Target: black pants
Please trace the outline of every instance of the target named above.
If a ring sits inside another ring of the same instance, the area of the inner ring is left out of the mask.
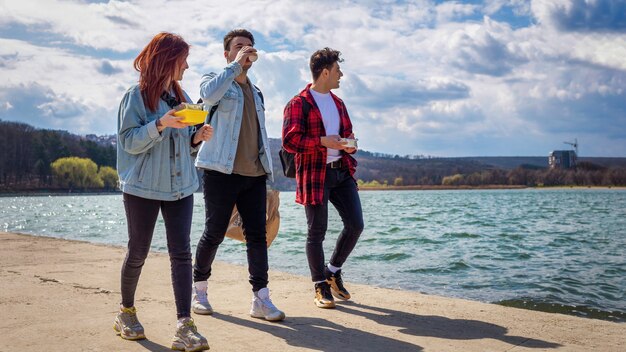
[[[348,169],[332,169],[327,167],[325,178],[323,202],[319,205],[306,205],[305,210],[307,219],[308,231],[306,246],[306,253],[313,282],[325,280],[324,271],[324,256],[323,243],[327,229],[328,221],[328,200],[332,203],[337,210],[343,222],[343,228],[339,236],[329,263],[340,268],[354,248],[363,230],[364,225],[361,204],[355,181],[350,175]]]
[[[192,265],[190,242],[190,232],[192,220],[193,202],[193,195],[187,197],[177,201],[162,201],[143,198],[124,193],[123,197],[127,220],[129,237],[127,254],[121,270],[121,285],[122,303],[124,307],[134,307],[134,296],[141,271],[149,251],[157,218],[160,210],[165,223],[168,250],[171,266],[171,278],[173,286],[178,318],[190,317],[192,274]]]
[[[208,280],[211,274],[211,267],[218,249],[224,238],[234,206],[236,205],[242,219],[244,236],[246,240],[249,280],[254,292],[268,285],[268,260],[266,238],[266,176],[251,177],[234,174],[226,174],[211,170],[205,170],[203,177],[205,208],[205,228],[197,247],[193,275],[194,282]]]

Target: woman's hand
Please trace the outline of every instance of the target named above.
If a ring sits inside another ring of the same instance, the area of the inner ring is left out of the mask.
[[[190,125],[181,121],[185,118],[181,116],[180,117],[174,116],[175,109],[171,109],[160,118],[157,121],[157,130],[160,132],[164,130],[167,127],[180,129],[181,128],[189,127]]]
[[[213,129],[211,125],[206,124],[196,131],[193,137],[193,144],[196,145],[203,141],[209,141],[213,134]]]

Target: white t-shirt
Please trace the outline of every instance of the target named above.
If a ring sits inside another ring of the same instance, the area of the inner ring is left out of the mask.
[[[310,89],[310,91],[321,113],[326,133],[326,135],[339,135],[340,125],[340,119],[337,107],[330,93],[323,94]],[[328,148],[327,163],[333,162],[341,159],[341,154],[340,150]]]

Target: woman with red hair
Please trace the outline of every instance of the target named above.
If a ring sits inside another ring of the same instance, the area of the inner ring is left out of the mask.
[[[117,166],[128,226],[128,248],[121,272],[121,305],[114,322],[114,329],[123,339],[136,340],[145,338],[143,326],[139,323],[134,305],[134,296],[141,271],[149,251],[156,222],[160,211],[164,220],[178,320],[176,332],[172,344],[172,349],[191,351],[205,350],[209,348],[207,340],[198,333],[190,314],[192,278],[190,235],[193,206],[193,192],[198,189],[198,178],[191,153],[203,142],[211,138],[213,131],[209,124],[198,128],[182,122],[182,117],[174,117],[175,107],[183,102],[191,102],[190,98],[182,89],[179,83],[188,67],[187,60],[189,46],[180,36],[169,33],[158,33],[135,59],[134,66],[140,75],[138,84],[128,89],[121,102],[118,113]]]

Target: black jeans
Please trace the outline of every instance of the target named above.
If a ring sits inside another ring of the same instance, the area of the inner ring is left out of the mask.
[[[246,241],[249,279],[254,291],[267,287],[268,281],[268,259],[266,237],[266,176],[251,177],[234,174],[226,174],[211,170],[205,170],[203,177],[205,208],[205,228],[196,250],[193,278],[194,282],[208,280],[211,274],[211,267],[219,246],[224,239],[234,206],[236,205],[242,220],[244,234]]]
[[[355,181],[350,175],[348,169],[332,169],[327,167],[325,178],[323,202],[319,205],[306,205],[305,210],[307,219],[308,231],[306,246],[306,253],[313,282],[326,280],[324,273],[324,255],[323,244],[328,224],[328,200],[332,203],[337,210],[343,222],[343,228],[339,236],[329,263],[340,268],[354,248],[364,227],[361,204]]]
[[[178,318],[190,317],[192,274],[192,260],[190,242],[190,233],[192,220],[193,202],[193,195],[184,198],[177,201],[163,201],[143,198],[124,193],[123,197],[127,220],[129,237],[127,254],[121,270],[121,285],[122,303],[124,307],[133,307],[135,292],[141,271],[149,251],[157,218],[160,210],[165,223],[168,250],[171,266],[171,277],[174,293]]]

